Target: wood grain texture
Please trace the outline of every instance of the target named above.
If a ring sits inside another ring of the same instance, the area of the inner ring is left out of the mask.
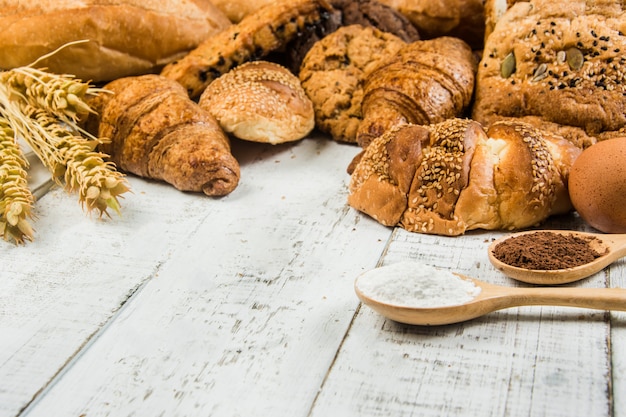
[[[522,307],[502,311],[465,323],[434,328],[402,325],[385,319],[363,305],[359,311],[346,340],[313,408],[312,416],[338,415],[347,416],[470,416],[523,416],[532,415],[571,416],[610,415],[612,407],[609,375],[611,367],[608,342],[611,328],[608,314],[599,311],[551,307]],[[459,239],[415,234],[397,230],[383,260],[384,264],[410,259],[453,270],[493,283],[505,285],[521,285],[494,271],[488,262],[486,248],[491,239],[499,237],[500,233],[471,233]],[[601,273],[577,286],[600,287],[605,285],[606,273]]]
[[[610,339],[610,350],[612,365],[610,377],[612,380],[613,408],[614,416],[626,416],[626,384],[626,313],[622,312],[611,312],[610,317],[611,328]],[[626,259],[621,259],[609,269],[607,276],[607,282],[609,286],[626,288]]]
[[[12,416],[29,403],[85,344],[111,319],[125,302],[148,280],[156,273],[172,249],[189,234],[206,214],[202,211],[209,201],[182,194],[165,186],[131,179],[132,193],[123,200],[123,218],[91,218],[82,212],[75,196],[69,196],[58,187],[36,202],[36,241],[20,247],[3,244],[0,277],[0,415]],[[173,202],[163,204],[169,198]]]
[[[391,231],[349,209],[346,204],[346,167],[356,148],[322,141],[307,140],[294,147],[251,147],[261,152],[238,155],[244,162],[240,187],[225,201],[202,208],[203,218],[192,233],[182,239],[140,292],[135,295],[115,319],[29,410],[28,415],[150,415],[189,416],[201,410],[204,415],[306,415],[359,303],[352,289],[353,276],[376,264]]]
[[[501,285],[524,286],[497,272],[488,261],[486,247],[503,232],[473,232],[457,238],[416,234],[382,226],[346,206],[348,176],[344,171],[358,148],[315,137],[292,144],[275,146],[234,142],[233,151],[243,168],[240,186],[226,198],[216,199],[179,192],[168,186],[132,178],[133,192],[123,202],[123,217],[99,220],[85,216],[75,199],[55,188],[37,203],[37,241],[22,247],[2,246],[0,256],[0,417],[31,416],[252,416],[508,416],[626,417],[626,313],[555,307],[520,307],[496,312],[462,324],[434,327],[408,326],[389,321],[359,303],[353,288],[354,279],[367,269],[403,260],[416,260]],[[569,286],[592,288],[626,286],[626,263],[622,260],[598,274]],[[587,230],[574,215],[553,219],[545,227]]]

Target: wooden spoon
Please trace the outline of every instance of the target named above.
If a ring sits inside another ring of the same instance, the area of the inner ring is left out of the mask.
[[[405,302],[395,303],[381,299],[368,283],[371,276],[366,273],[357,278],[355,282],[355,290],[358,297],[362,302],[385,317],[398,322],[415,325],[442,325],[462,322],[476,318],[498,310],[514,307],[536,305],[551,305],[606,310],[626,311],[626,289],[618,288],[581,288],[559,287],[507,287],[488,283],[459,274],[453,274],[465,281],[469,281],[480,288],[480,292],[469,301],[455,305],[420,307],[412,306]]]
[[[575,231],[553,230],[543,230],[541,231],[529,231],[514,233],[494,241],[489,245],[488,254],[490,262],[507,276],[523,282],[535,284],[552,285],[570,283],[593,275],[620,258],[626,255],[626,234],[603,234]],[[592,249],[605,254],[586,264],[566,269],[546,270],[535,270],[518,267],[507,264],[496,258],[493,253],[496,246],[505,240],[527,234],[537,233],[538,232],[549,232],[559,234],[578,236],[582,238],[594,238],[589,242]]]

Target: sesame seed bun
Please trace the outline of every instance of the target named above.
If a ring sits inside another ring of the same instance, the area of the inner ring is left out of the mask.
[[[303,138],[312,131],[315,125],[313,106],[302,87],[298,78],[286,68],[274,63],[265,61],[254,61],[240,65],[212,82],[201,95],[199,105],[214,116],[225,131],[240,139],[256,142],[276,144],[298,140]]]
[[[359,157],[351,177],[348,204],[388,226],[400,226],[409,231],[422,233],[455,236],[475,229],[498,230],[514,230],[536,225],[551,215],[564,213],[572,209],[566,186],[569,169],[582,150],[565,139],[548,134],[522,122],[497,122],[486,131],[477,122],[466,119],[451,119],[429,126],[407,124],[393,128],[374,140]]]

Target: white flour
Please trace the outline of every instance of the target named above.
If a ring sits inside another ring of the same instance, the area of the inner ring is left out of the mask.
[[[357,277],[356,286],[362,294],[379,302],[410,307],[427,308],[457,305],[473,300],[482,290],[472,282],[461,278],[451,272],[415,262],[406,261],[373,269]]]

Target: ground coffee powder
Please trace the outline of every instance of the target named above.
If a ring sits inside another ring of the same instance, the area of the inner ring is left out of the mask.
[[[594,240],[601,243],[599,239],[592,237],[581,237],[570,234],[563,234],[546,231],[539,231],[534,233],[524,234],[504,240],[495,246],[492,253],[497,259],[509,265],[527,269],[540,270],[547,270],[564,269],[586,264],[603,255],[594,249],[590,244]]]

